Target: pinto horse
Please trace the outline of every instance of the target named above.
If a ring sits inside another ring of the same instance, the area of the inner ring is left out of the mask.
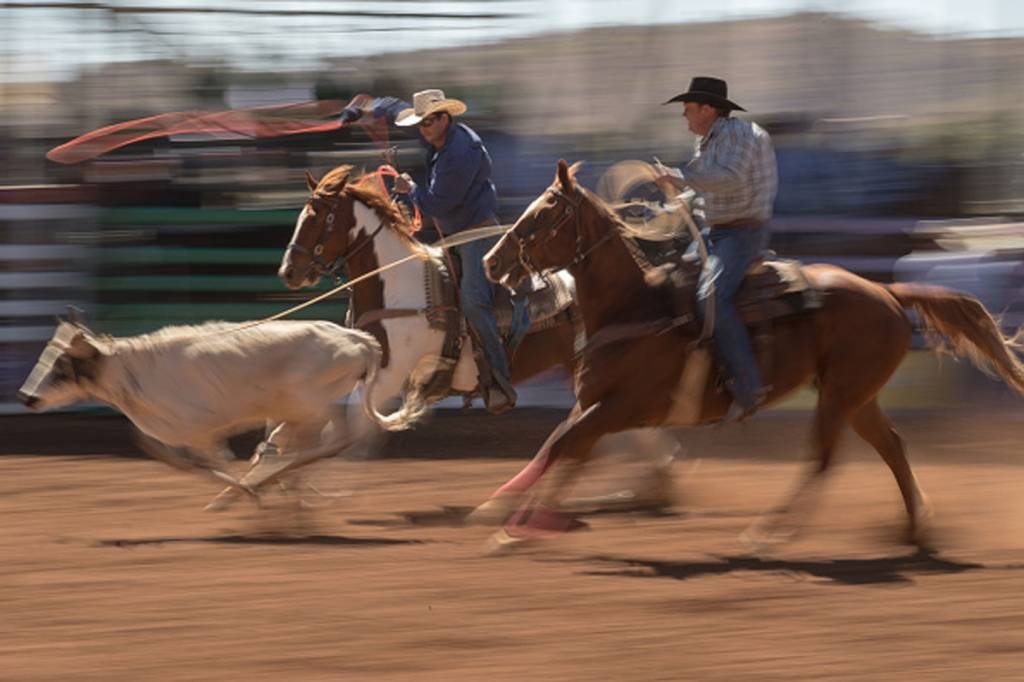
[[[277,275],[291,290],[314,285],[322,275],[332,275],[343,266],[352,279],[374,272],[383,265],[406,259],[404,263],[354,284],[350,305],[351,320],[376,336],[384,349],[385,356],[376,391],[382,401],[398,396],[411,376],[429,375],[433,368],[428,366],[441,356],[446,333],[430,324],[427,313],[430,303],[425,285],[427,261],[441,252],[414,239],[410,218],[392,201],[372,175],[352,181],[350,165],[335,168],[318,181],[307,173],[307,183],[312,194],[298,218],[294,233],[284,255]],[[551,367],[560,366],[569,374],[573,374],[577,324],[566,314],[558,324],[526,335],[513,357],[510,367],[513,383],[521,382]],[[453,391],[469,393],[477,386],[476,367],[469,344],[464,344],[451,382]],[[428,407],[414,391],[409,391],[401,412],[403,422]],[[415,253],[422,258],[407,259]]]
[[[371,174],[352,180],[350,166],[338,166],[318,181],[307,173],[307,182],[311,195],[298,218],[290,244],[284,253],[278,275],[291,290],[314,285],[322,275],[332,275],[343,266],[352,280],[375,271],[383,265],[406,259],[405,263],[358,282],[353,287],[350,309],[352,321],[377,336],[386,355],[375,387],[376,408],[405,391],[403,409],[385,420],[402,423],[414,421],[427,406],[427,400],[415,387],[417,377],[429,376],[445,342],[445,332],[432,327],[425,314],[428,304],[425,282],[425,260],[441,252],[414,239],[410,218],[396,206]],[[556,366],[571,376],[577,371],[577,337],[582,331],[575,311],[527,333],[512,358],[510,369],[515,384]],[[668,473],[665,452],[651,461],[655,491],[641,491],[636,497],[636,506],[661,506],[668,503]],[[477,386],[476,369],[468,344],[464,344],[451,382],[453,391],[470,392]],[[513,509],[494,500],[474,513],[471,521],[482,523],[502,522]],[[650,437],[636,438],[637,434],[624,434],[614,445],[635,453],[649,450]],[[356,428],[373,427],[367,420],[360,420]],[[410,254],[421,254],[422,259],[409,259]]]
[[[532,497],[501,533],[515,538],[564,527],[566,519],[551,509],[597,439],[620,430],[659,425],[679,425],[680,381],[700,331],[697,323],[681,324],[670,293],[646,278],[644,258],[628,237],[629,231],[604,202],[574,181],[576,167],[559,160],[555,182],[532,204],[484,259],[488,278],[513,286],[528,273],[567,267],[577,283],[577,297],[590,345],[585,349],[577,384],[578,401],[568,419],[557,427],[519,478],[532,484],[557,461],[575,464],[555,469],[540,494]],[[925,500],[905,455],[903,442],[878,404],[878,395],[909,350],[913,326],[903,308],[914,308],[925,327],[956,353],[995,373],[1019,394],[1024,394],[1024,365],[1016,355],[1024,346],[1024,330],[1006,339],[987,310],[974,297],[942,288],[911,284],[877,284],[834,266],[820,264],[803,267],[809,282],[825,293],[822,307],[772,323],[773,360],[765,378],[774,402],[812,380],[819,393],[812,431],[816,461],[784,506],[755,526],[753,540],[781,539],[787,513],[793,511],[829,469],[839,434],[847,423],[880,454],[896,478],[908,516],[911,537],[917,538]],[[704,387],[698,424],[722,420],[730,399],[709,382]],[[698,318],[695,300],[688,319]]]

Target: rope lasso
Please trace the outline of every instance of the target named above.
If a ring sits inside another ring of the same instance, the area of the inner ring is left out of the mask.
[[[379,185],[382,193],[391,197],[392,203],[397,203],[395,194],[390,192],[384,180],[385,177],[397,178],[401,175],[396,168],[389,164],[383,164],[371,173],[364,176],[356,182],[368,182],[370,178],[374,178]],[[422,216],[419,207],[413,202],[413,215],[411,221],[412,227],[411,232],[414,234],[420,231],[422,227]]]

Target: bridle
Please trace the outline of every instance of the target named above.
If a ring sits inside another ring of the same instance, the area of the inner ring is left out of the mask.
[[[555,186],[546,190],[555,200],[557,206],[560,202],[564,206],[559,220],[549,228],[543,231],[545,244],[557,237],[562,229],[570,220],[574,221],[576,238],[573,257],[565,267],[572,268],[585,260],[590,254],[613,236],[613,232],[609,231],[600,239],[585,249],[583,243],[581,205],[584,197],[577,188],[570,195]],[[514,228],[509,233],[515,241],[519,249],[519,263],[530,272],[540,272],[541,268],[534,263],[529,251],[538,240],[540,231],[536,228],[524,237]]]
[[[364,239],[336,257],[328,263],[322,260],[324,245],[331,235],[336,219],[336,213],[342,202],[342,198],[338,196],[314,193],[306,205],[316,208],[317,203],[326,204],[329,209],[325,219],[326,225],[311,250],[294,241],[289,242],[286,248],[286,254],[292,251],[305,255],[311,260],[306,272],[302,275],[304,280],[311,270],[320,276],[329,276],[340,282],[340,277],[338,273],[343,263],[346,263],[353,257],[371,243],[385,226],[386,221],[382,220],[374,232]]]

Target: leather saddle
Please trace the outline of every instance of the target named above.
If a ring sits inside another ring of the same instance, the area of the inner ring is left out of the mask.
[[[798,261],[786,259],[771,258],[755,260],[748,269],[734,302],[738,313],[747,326],[757,326],[773,320],[820,308],[823,304],[823,292],[811,285]],[[677,311],[691,308],[701,270],[700,261],[689,256],[685,259],[657,266],[648,275],[648,281],[669,287],[677,304]]]
[[[823,305],[823,292],[812,286],[803,272],[801,264],[796,260],[782,259],[762,260],[754,262],[748,269],[735,301],[740,318],[749,326],[819,308]]]
[[[532,285],[527,295],[530,318],[529,332],[539,331],[559,324],[567,314],[575,299],[575,284],[571,276],[564,270],[556,273],[532,276]],[[452,258],[456,273],[451,273],[445,257],[439,253],[433,254],[426,272],[427,309],[436,310],[447,309],[458,310],[458,282],[460,278],[460,264],[457,258]],[[494,312],[499,331],[504,337],[509,333],[512,319],[512,294],[504,287],[497,287],[494,305]],[[433,327],[448,332],[463,333],[464,318],[460,313],[455,320],[450,316],[428,316]]]

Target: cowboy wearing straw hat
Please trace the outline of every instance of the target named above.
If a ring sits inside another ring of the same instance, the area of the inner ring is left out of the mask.
[[[749,266],[768,245],[767,223],[771,217],[777,188],[777,166],[771,141],[767,133],[755,123],[729,117],[733,110],[746,111],[729,99],[726,81],[711,77],[694,77],[689,89],[664,103],[681,102],[689,130],[697,136],[693,159],[681,169],[669,168],[658,163],[659,183],[668,182],[680,190],[692,188],[703,202],[705,228],[704,235],[710,256],[701,276],[698,296],[704,304],[710,295],[710,283],[714,283],[714,335],[718,353],[729,375],[734,402],[727,419],[740,420],[752,415],[765,400],[768,390],[763,385],[748,333],[738,315],[733,301]]]
[[[394,191],[409,194],[422,213],[433,218],[440,235],[450,235],[466,229],[496,224],[497,195],[491,176],[492,163],[488,152],[480,138],[472,129],[453,120],[467,111],[466,103],[446,96],[441,89],[427,89],[414,94],[412,107],[400,111],[394,120],[397,126],[417,126],[427,153],[427,183],[418,186],[406,173],[396,179]],[[515,405],[516,393],[511,382],[508,361],[493,310],[496,288],[485,276],[481,259],[499,239],[495,237],[457,245],[462,267],[460,293],[462,309],[493,375],[493,380],[481,371],[481,388],[486,406],[491,412],[500,413]],[[508,347],[513,348],[526,332],[529,322],[525,296],[513,296],[513,326]]]

